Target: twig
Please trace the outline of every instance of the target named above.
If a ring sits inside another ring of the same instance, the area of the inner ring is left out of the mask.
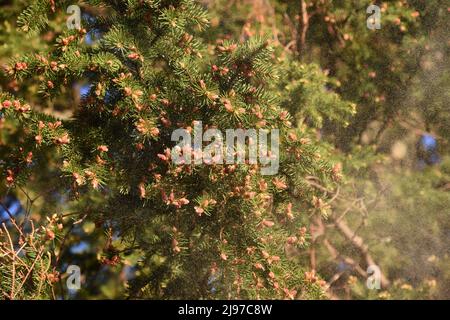
[[[12,255],[13,253],[12,260],[12,281],[11,286],[10,299],[13,300],[15,295],[15,278],[16,274],[15,263],[15,259],[16,255],[15,254],[14,245],[8,230],[6,227],[6,226],[3,222],[2,226],[5,231],[9,241],[11,249]]]
[[[305,48],[306,42],[306,36],[309,26],[309,17],[307,9],[307,5],[305,0],[301,0],[300,2],[299,19],[300,19],[299,24],[299,28],[297,42],[297,52],[300,57],[302,55]]]
[[[40,261],[43,249],[41,249],[36,257],[33,262],[27,273],[19,287],[18,286],[17,291],[21,291],[20,290],[23,286],[27,280],[33,270],[35,265],[39,258]]]
[[[369,252],[369,249],[361,237],[360,237],[353,231],[348,226],[344,221],[338,221],[332,217],[331,217],[337,228],[344,237],[351,242],[353,246],[357,248],[362,254],[365,259],[368,266],[373,265],[377,265]],[[381,283],[383,287],[389,286],[390,282],[384,275],[385,274],[381,273]]]
[[[356,231],[351,230],[351,228],[343,221],[343,217],[346,212],[339,217],[336,217],[336,215],[331,215],[330,217],[340,234],[344,236],[352,245],[360,251],[365,260],[368,265],[377,265],[369,252],[369,248],[362,238],[356,234]],[[318,179],[309,175],[306,180],[310,185],[318,189],[323,191],[327,194],[332,194],[334,200],[337,193],[338,192],[330,190],[316,182]],[[390,281],[381,272],[381,286],[386,287],[390,285]],[[367,276],[366,272],[359,267],[357,270],[361,275]],[[325,244],[331,253],[334,250],[330,250],[331,244],[326,240]],[[367,215],[367,210],[365,207],[359,210],[363,210],[365,215]],[[359,199],[351,204],[351,208],[357,202],[363,199]],[[358,231],[359,230],[362,225],[358,226]],[[354,262],[351,258],[350,262]],[[338,251],[334,249],[335,253]]]

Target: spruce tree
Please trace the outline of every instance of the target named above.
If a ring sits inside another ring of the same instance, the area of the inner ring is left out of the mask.
[[[308,244],[307,221],[310,214],[326,215],[328,206],[307,179],[330,183],[339,179],[338,169],[322,159],[311,134],[293,126],[291,116],[281,106],[276,84],[279,78],[273,51],[265,39],[251,39],[241,44],[220,40],[213,46],[206,46],[197,34],[209,25],[206,11],[192,0],[155,1],[151,0],[105,1],[85,1],[84,9],[94,14],[84,21],[81,29],[63,30],[51,49],[14,59],[5,72],[19,82],[32,78],[45,102],[63,97],[82,81],[91,86],[69,119],[61,119],[45,114],[21,98],[5,92],[1,94],[1,110],[7,122],[14,122],[23,133],[19,153],[11,151],[1,164],[2,177],[9,188],[26,187],[28,180],[40,175],[35,169],[50,159],[52,175],[47,181],[57,186],[55,192],[66,197],[59,215],[76,210],[79,218],[95,222],[100,229],[106,226],[109,232],[105,253],[100,259],[104,264],[117,265],[132,252],[137,253],[137,275],[129,284],[127,295],[132,298],[323,298],[323,282],[305,265],[296,260],[294,252],[302,251]],[[172,131],[182,128],[191,133],[200,122],[205,129],[280,129],[280,165],[277,175],[261,175],[261,165],[243,163],[234,165],[204,164],[175,165],[171,160],[174,143],[171,139]],[[68,1],[34,1],[19,18],[20,27],[27,32],[42,32],[56,14],[70,5]],[[93,29],[102,35],[91,45],[85,38]],[[112,244],[118,236],[124,249],[120,250]]]

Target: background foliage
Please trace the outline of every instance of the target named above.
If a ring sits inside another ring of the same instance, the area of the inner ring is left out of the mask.
[[[179,1],[85,1],[78,3],[83,13],[82,30],[68,30],[66,9],[73,1],[43,1],[9,0],[2,4],[0,34],[0,103],[0,190],[2,229],[0,236],[0,290],[4,299],[91,298],[163,298],[374,299],[449,298],[449,222],[450,159],[448,155],[449,91],[449,9],[445,1],[380,1],[382,29],[368,30],[366,9],[372,1],[285,0]],[[281,128],[281,154],[279,175],[262,177],[255,166],[173,166],[166,151],[171,146],[170,133],[178,127],[192,129],[196,121],[216,128]],[[67,291],[65,269],[74,263],[82,269],[82,290]],[[366,289],[367,266],[379,265],[382,275],[381,290]]]

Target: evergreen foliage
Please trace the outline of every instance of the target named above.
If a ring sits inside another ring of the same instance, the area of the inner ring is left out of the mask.
[[[1,5],[0,46],[0,168],[0,279],[0,293],[4,299],[117,298],[144,299],[205,299],[448,298],[448,195],[450,180],[448,167],[449,69],[448,11],[443,1],[381,1],[382,26],[380,30],[368,30],[366,9],[372,1],[284,0],[259,1],[131,0],[85,0],[80,2],[82,21],[80,29],[67,29],[68,8],[74,1],[34,0],[10,0]],[[249,129],[280,130],[279,169],[276,175],[262,175],[263,164],[174,163],[172,133],[180,127],[197,139],[199,124],[203,130]],[[67,265],[79,265],[83,276],[82,289],[74,293],[65,287]],[[381,291],[367,289],[368,266],[376,264],[382,271]],[[24,208],[17,215],[4,203],[11,198]]]

